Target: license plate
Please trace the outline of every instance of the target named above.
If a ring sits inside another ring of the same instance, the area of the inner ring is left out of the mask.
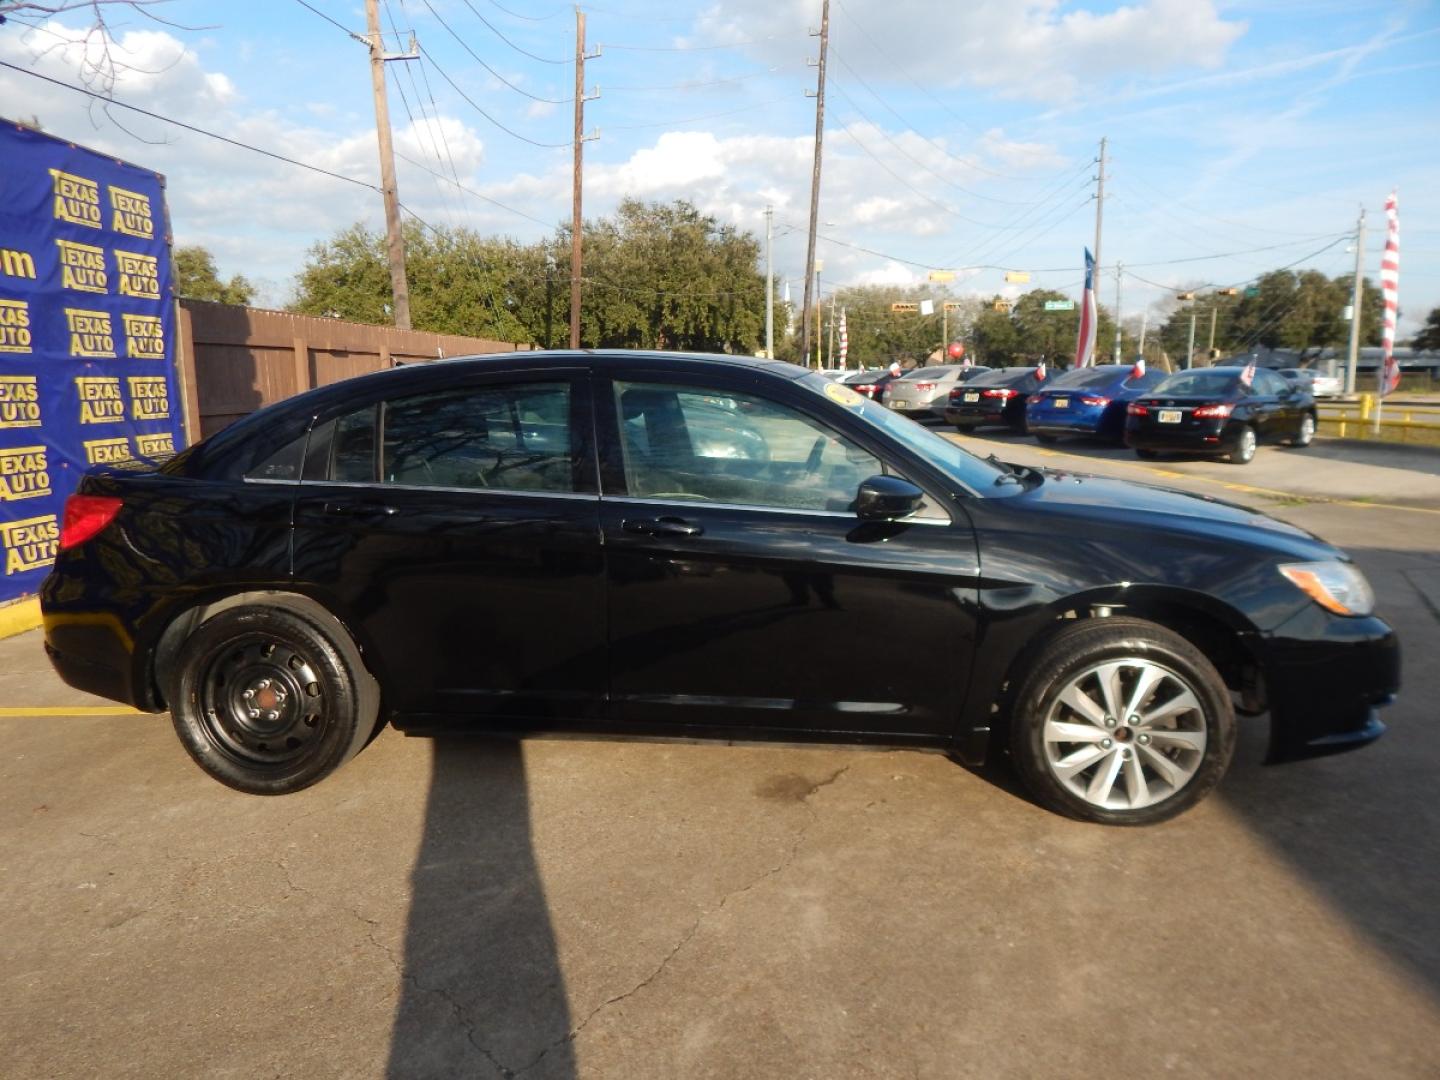
[[[1160,423],[1173,424],[1177,424],[1181,422],[1183,413],[1179,410],[1160,410],[1158,414],[1158,420]]]
[[[963,400],[968,403],[979,402],[979,396],[978,392],[968,392],[963,395]]]
[[[1054,398],[1054,404],[1056,408],[1068,408],[1070,403],[1068,398]]]
[[[899,409],[907,409],[910,407],[910,403],[904,400],[892,399],[891,404],[892,408]]]

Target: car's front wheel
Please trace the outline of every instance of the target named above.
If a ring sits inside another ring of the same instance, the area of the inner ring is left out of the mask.
[[[1214,665],[1187,640],[1160,625],[1134,618],[1110,617],[1073,622],[1055,634],[1029,662],[1010,710],[1010,749],[1023,781],[1041,803],[1068,816],[1104,824],[1147,824],[1169,819],[1197,803],[1219,782],[1233,758],[1236,722],[1230,697]]]
[[[1307,412],[1302,417],[1296,433],[1289,441],[1291,446],[1301,448],[1309,446],[1313,440],[1316,429],[1315,417]]]
[[[228,786],[253,794],[287,794],[320,781],[359,752],[375,729],[374,705],[366,706],[358,683],[363,674],[353,670],[342,644],[316,622],[281,607],[248,606],[227,609],[209,618],[187,638],[175,661],[168,695],[174,726],[186,750],[205,772]]]
[[[1242,427],[1238,436],[1235,449],[1229,453],[1228,460],[1233,464],[1242,465],[1250,463],[1255,456],[1257,445],[1257,438],[1254,428],[1247,424]]]

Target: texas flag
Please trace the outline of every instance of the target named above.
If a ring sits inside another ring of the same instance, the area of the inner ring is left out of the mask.
[[[1078,336],[1074,367],[1080,368],[1092,365],[1096,340],[1098,317],[1094,287],[1094,258],[1087,247],[1084,251],[1086,270]]]
[[[1131,378],[1138,379],[1142,378],[1145,374],[1146,370],[1144,356],[1139,356],[1132,367]]]
[[[1047,376],[1045,361],[1042,359],[1039,363],[1035,371],[1035,377],[1037,381],[1043,382]]]

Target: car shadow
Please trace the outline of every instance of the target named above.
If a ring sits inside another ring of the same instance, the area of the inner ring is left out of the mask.
[[[575,1076],[570,1013],[543,887],[535,860],[521,743],[460,735],[433,739],[432,776],[422,837],[412,873],[412,899],[400,962],[403,980],[396,1010],[386,1075],[396,1080],[425,1077],[525,1075],[546,1080],[565,1080]]]

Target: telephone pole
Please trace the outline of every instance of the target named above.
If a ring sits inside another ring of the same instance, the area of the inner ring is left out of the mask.
[[[1119,364],[1123,362],[1121,354],[1122,346],[1121,313],[1123,263],[1118,261],[1115,269],[1116,285],[1115,318],[1116,325],[1113,363]]]
[[[583,136],[585,37],[585,14],[577,5],[576,20],[572,198],[572,216],[569,345],[570,349],[578,349],[580,345],[582,254],[582,206]]]
[[[827,56],[828,48],[829,0],[823,0],[821,26],[818,34],[820,41],[817,69],[817,89],[813,95],[816,99],[816,127],[812,173],[812,185],[808,232],[804,306],[801,323],[802,327],[801,356],[809,358],[809,317],[812,301],[812,285],[816,284],[815,250],[821,177]],[[818,306],[819,299],[817,295],[813,298]],[[817,325],[817,355],[818,351],[818,329]]]
[[[1101,280],[1101,250],[1106,157],[1107,137],[1101,137],[1099,149],[1097,183],[1095,236],[1093,253],[1094,263],[1094,277],[1097,283]]]
[[[1360,333],[1360,327],[1363,296],[1363,261],[1365,237],[1365,212],[1363,206],[1359,212],[1355,245],[1355,264],[1345,388],[1346,396],[1355,394]]]
[[[411,329],[410,308],[394,161],[392,140],[386,92],[385,58],[378,14],[378,0],[366,0],[367,31],[376,121],[387,235],[387,252],[392,289],[392,315],[395,327],[404,330]]]
[[[773,206],[767,205],[764,212],[766,223],[766,292],[765,315],[765,354],[767,359],[774,359],[773,312],[774,293],[772,251],[773,237]]]

